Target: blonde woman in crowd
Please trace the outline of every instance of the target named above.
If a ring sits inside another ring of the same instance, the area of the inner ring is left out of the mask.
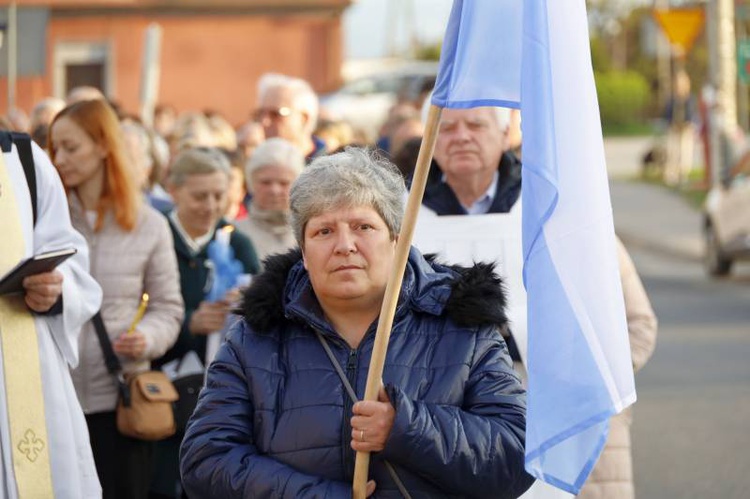
[[[127,158],[120,125],[112,108],[103,100],[79,101],[63,109],[51,123],[50,155],[67,191],[72,225],[86,238],[90,251],[90,272],[103,289],[101,314],[114,351],[120,359],[126,374],[150,369],[150,361],[163,355],[177,338],[184,310],[180,290],[178,269],[167,219],[142,201]],[[89,321],[79,338],[79,366],[72,371],[73,382],[86,417],[95,462],[105,498],[144,498],[148,490],[152,443],[122,436],[116,427],[117,382],[107,371],[100,343],[93,325]],[[144,293],[148,293],[149,299],[145,314],[135,327],[131,327]]]
[[[168,215],[174,250],[177,257],[182,295],[185,305],[185,314],[177,341],[155,364],[160,367],[170,362],[196,356],[205,365],[209,363],[208,336],[222,329],[236,299],[234,291],[216,301],[208,301],[216,269],[208,254],[209,245],[223,233],[237,260],[241,263],[243,273],[256,274],[260,267],[252,244],[244,235],[232,229],[224,218],[230,166],[224,153],[214,148],[194,148],[181,151],[173,162],[167,183],[176,206]],[[152,477],[149,499],[177,499],[181,498],[178,453],[183,434],[179,431],[173,436],[158,442],[155,447]]]

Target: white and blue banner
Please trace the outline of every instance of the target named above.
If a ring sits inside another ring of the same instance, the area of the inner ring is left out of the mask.
[[[523,143],[522,225],[524,282],[527,294],[528,362],[528,404],[526,446],[526,468],[534,476],[575,495],[584,484],[606,441],[609,418],[636,400],[622,293],[620,283],[599,113],[590,55],[585,0],[455,0],[446,32],[439,73],[432,103],[439,107],[464,108],[492,105],[521,108]]]

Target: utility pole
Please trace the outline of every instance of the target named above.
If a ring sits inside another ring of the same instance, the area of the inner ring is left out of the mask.
[[[716,100],[713,114],[712,127],[715,131],[712,135],[712,144],[713,158],[717,160],[713,173],[713,181],[715,185],[724,179],[732,158],[731,146],[737,131],[737,94],[736,90],[737,80],[736,46],[735,29],[735,9],[734,0],[711,0],[712,7],[708,12],[714,15],[710,22],[715,26],[713,43],[709,42],[710,52],[710,59],[716,60],[716,67],[712,74],[712,83],[716,91]]]
[[[658,90],[657,99],[660,111],[665,109],[671,95],[672,82],[671,84],[671,57],[672,51],[670,43],[661,31],[657,30],[656,50],[657,62],[657,72]],[[670,0],[654,0],[654,8],[660,10],[669,10],[670,6]]]
[[[717,60],[719,64],[717,75],[719,79],[717,87],[718,93],[718,102],[724,118],[724,128],[730,138],[736,132],[737,126],[736,86],[737,78],[735,25],[735,11],[734,0],[718,0],[718,56]]]
[[[747,131],[750,127],[748,111],[750,103],[748,100],[748,84],[746,79],[738,77],[738,107],[738,124],[741,129]],[[742,41],[746,45],[747,33],[743,16],[735,11],[735,15],[738,20],[736,23],[737,34],[736,32],[737,39]],[[740,62],[738,57],[738,72],[741,71],[739,66]],[[738,45],[738,54],[741,49]]]
[[[158,23],[151,23],[146,29],[145,33],[144,54],[143,52],[140,97],[140,115],[143,122],[148,126],[153,126],[154,110],[159,95],[161,42],[162,38],[162,29]]]

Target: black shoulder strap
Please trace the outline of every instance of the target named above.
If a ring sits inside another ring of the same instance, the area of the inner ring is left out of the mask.
[[[11,132],[4,130],[0,130],[0,145],[3,153],[7,153],[11,152],[12,148],[12,139]]]
[[[36,226],[37,218],[37,187],[35,169],[31,144],[31,139],[29,135],[23,133],[11,132],[11,136],[12,142],[17,146],[20,161],[21,161],[28,186],[30,194],[32,207],[33,222]]]
[[[92,319],[103,354],[108,372],[114,376],[118,386],[119,394],[123,404],[128,408],[131,403],[130,389],[125,380],[122,373],[122,365],[114,352],[100,312],[97,312]]]
[[[109,338],[100,312],[97,312],[92,319],[96,331],[104,357],[107,368],[110,374],[117,376],[120,372],[122,368],[121,364],[114,352]]]

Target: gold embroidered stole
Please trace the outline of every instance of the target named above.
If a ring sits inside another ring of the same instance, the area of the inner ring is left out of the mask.
[[[41,376],[39,348],[34,318],[25,304],[23,295],[0,296],[0,336],[2,348],[6,400],[14,471],[19,498],[52,498],[53,494],[45,413]],[[24,257],[25,244],[13,185],[2,154],[0,151],[0,275],[4,275]]]

